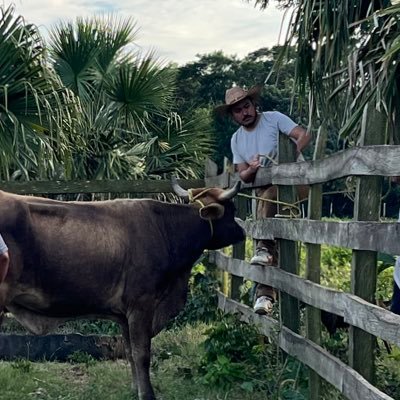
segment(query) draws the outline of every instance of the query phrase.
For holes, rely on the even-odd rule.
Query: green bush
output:
[[[79,350],[74,352],[67,357],[68,361],[73,364],[83,364],[87,367],[92,366],[96,364],[96,361],[93,356],[85,352]]]
[[[167,327],[170,328],[181,326],[188,323],[205,322],[210,322],[215,320],[217,315],[217,303],[218,303],[216,291],[218,287],[218,282],[215,277],[215,267],[210,265],[206,267],[202,262],[193,267],[189,283],[189,290],[187,302],[184,309],[182,311]]]
[[[16,370],[20,371],[24,373],[30,373],[32,370],[32,362],[26,359],[20,358],[18,358],[11,363],[11,367]]]
[[[292,358],[288,356],[284,363],[281,357],[281,352],[277,350],[276,345],[268,343],[264,337],[260,335],[257,327],[243,322],[235,315],[224,315],[206,332],[208,336],[204,343],[204,354],[201,360],[199,372],[203,376],[199,379],[201,383],[227,390],[235,384],[240,384],[241,389],[248,392],[256,392],[261,391],[271,396],[280,393],[281,398],[295,398],[302,399],[307,387],[307,382],[305,374],[305,368]],[[282,383],[291,379],[292,385],[287,387]],[[296,393],[296,397],[290,397],[289,393]]]
[[[330,288],[346,292],[350,292],[352,253],[351,249],[325,245],[321,245],[321,284]],[[378,253],[378,268],[376,300],[390,301],[393,290],[393,281],[394,257],[383,253]],[[300,269],[304,274],[305,266],[305,247],[301,245],[300,258]]]

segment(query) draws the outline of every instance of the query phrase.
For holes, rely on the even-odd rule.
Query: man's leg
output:
[[[249,263],[254,264],[258,264],[266,266],[277,266],[277,248],[275,240],[259,240],[256,244],[255,254]],[[254,309],[256,313],[263,314],[271,313],[273,304],[276,300],[277,296],[276,291],[271,286],[260,284],[256,284],[255,299]],[[256,219],[275,217],[277,210],[276,204],[268,201],[257,200]],[[256,196],[268,200],[276,200],[277,194],[277,188],[274,186],[266,186],[268,187],[256,189]]]
[[[251,264],[258,264],[277,267],[278,265],[278,248],[275,240],[259,240],[256,244],[255,256],[250,261]],[[272,309],[272,304],[277,300],[277,292],[270,286],[261,284],[257,284],[255,294],[256,301],[255,302],[254,309],[257,313],[264,314],[269,313]],[[277,213],[277,204],[273,202],[258,200],[256,216],[257,219],[264,218],[273,218]],[[277,201],[277,186],[266,186],[268,187],[256,189],[256,196],[268,200]],[[298,199],[303,200],[308,197],[309,187],[305,185],[296,186]]]

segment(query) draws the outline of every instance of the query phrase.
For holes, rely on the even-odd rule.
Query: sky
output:
[[[235,55],[241,58],[249,53],[262,47],[271,47],[279,43],[280,32],[283,13],[272,4],[264,11],[254,7],[254,2],[249,3],[243,0],[0,0],[0,5],[7,6],[13,3],[17,13],[23,16],[25,20],[38,26],[45,37],[49,29],[60,21],[73,21],[77,16],[86,17],[111,13],[122,18],[131,17],[136,23],[139,29],[135,44],[144,54],[153,50],[158,59],[167,62],[175,62],[180,65],[196,60],[196,54],[202,55],[221,50],[225,54],[230,56]]]

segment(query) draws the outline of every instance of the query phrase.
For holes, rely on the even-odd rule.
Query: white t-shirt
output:
[[[249,163],[256,154],[269,155],[269,157],[273,158],[277,155],[278,140],[279,132],[287,135],[298,125],[285,115],[276,111],[272,111],[270,112],[263,112],[257,125],[252,131],[246,131],[242,126],[234,133],[231,139],[231,148],[233,156],[233,164]]]
[[[394,279],[398,287],[400,287],[400,256],[398,256],[396,260],[394,271]],[[400,224],[400,211],[399,213],[399,217],[398,221]]]

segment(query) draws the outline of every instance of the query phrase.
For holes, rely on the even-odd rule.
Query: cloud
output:
[[[43,0],[14,0],[17,12],[30,22],[35,23],[45,33],[55,24],[61,20],[74,20],[77,16],[88,17],[100,14],[108,14],[113,13],[123,18],[132,17],[140,29],[136,45],[145,52],[154,49],[159,57],[165,60],[182,64],[189,61],[194,61],[196,54],[204,54],[220,50],[229,55],[236,55],[242,57],[253,51],[263,47],[270,47],[278,43],[279,30],[283,14],[272,6],[263,11],[242,0],[152,0]],[[7,6],[11,1],[2,0]]]

